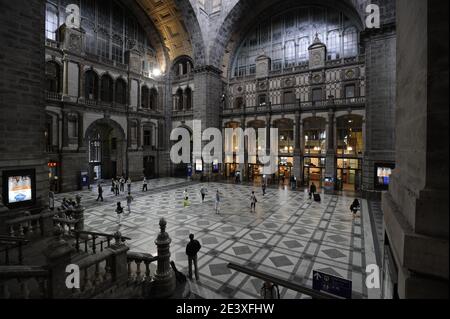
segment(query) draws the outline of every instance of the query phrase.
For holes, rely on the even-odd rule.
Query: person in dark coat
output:
[[[310,187],[309,196],[310,199],[313,198],[314,195],[317,191],[317,189],[314,183],[312,183]]]
[[[187,245],[186,248],[186,255],[188,256],[189,274],[189,279],[192,279],[192,264],[194,264],[194,269],[196,280],[199,280],[198,268],[197,263],[197,255],[201,247],[200,243],[196,240],[194,239],[194,235],[190,233],[189,237],[190,241]]]
[[[101,200],[102,202],[104,201],[103,196],[103,189],[101,184],[99,182],[98,187],[98,196],[96,200],[96,201]]]
[[[353,218],[355,218],[358,211],[359,209],[360,211],[360,203],[358,199],[355,199],[351,205],[350,208],[350,210],[353,214]]]

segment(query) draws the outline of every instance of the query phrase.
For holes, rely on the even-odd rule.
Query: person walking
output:
[[[267,186],[265,182],[263,180],[262,186],[263,196],[265,196],[266,192],[266,190]]]
[[[216,191],[215,204],[215,213],[218,214],[219,214],[220,197],[220,195],[219,190]]]
[[[147,187],[148,182],[147,181],[146,177],[144,177],[143,182],[143,184],[142,191],[146,191],[148,190]]]
[[[202,203],[204,202],[207,191],[205,188],[206,187],[202,187],[200,191],[202,199]]]
[[[186,254],[188,257],[189,274],[188,276],[192,281],[192,264],[194,265],[194,269],[196,280],[199,280],[199,278],[197,260],[197,255],[201,248],[201,247],[200,243],[196,240],[194,238],[194,234],[190,234],[189,237],[190,240],[186,247]]]
[[[263,285],[261,289],[261,297],[264,299],[280,299],[280,295],[278,286],[268,281],[266,281]]]
[[[183,198],[185,201],[188,197],[188,191],[186,188],[183,192]]]
[[[117,221],[120,226],[121,224],[121,220],[123,212],[123,207],[122,207],[120,202],[117,202],[116,212],[117,214]]]
[[[127,204],[128,210],[128,215],[132,214],[131,213],[131,203],[134,199],[129,191],[128,194],[126,197]]]
[[[127,186],[127,190],[130,194],[131,190],[131,186],[132,182],[130,177],[129,176],[126,182]]]
[[[101,200],[102,202],[104,201],[103,196],[103,189],[101,183],[99,183],[97,189],[98,187],[98,196],[96,200],[97,201]]]
[[[120,192],[124,192],[124,190],[125,180],[123,176],[121,176],[119,180],[120,184]]]
[[[314,183],[312,183],[310,187],[309,194],[309,199],[311,199],[315,196],[314,195],[317,191],[317,189]]]
[[[359,199],[355,199],[351,205],[350,207],[350,211],[351,211],[353,215],[353,219],[357,217],[356,216],[359,209],[360,211],[360,204],[358,200]]]
[[[112,177],[111,184],[111,193],[115,194],[115,184],[116,180],[113,178]]]
[[[257,201],[256,196],[254,190],[251,195],[251,210],[254,212],[256,212],[256,205]]]
[[[119,191],[119,184],[120,184],[118,180],[115,180],[115,187],[114,185],[115,192],[115,196],[119,196],[120,192]]]
[[[183,201],[183,205],[184,207],[188,207],[190,205],[189,198],[190,197],[185,197]]]

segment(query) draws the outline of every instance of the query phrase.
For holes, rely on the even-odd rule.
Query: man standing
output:
[[[254,190],[251,195],[251,208],[252,212],[256,212],[256,205],[257,201],[256,196],[254,192]]]
[[[131,184],[132,182],[130,177],[128,177],[126,184],[127,182],[127,190],[129,194],[131,191]]]
[[[123,192],[124,192],[124,190],[125,180],[123,176],[121,176],[119,181],[120,183],[120,191]]]
[[[128,215],[131,214],[131,203],[134,199],[131,195],[131,194],[129,191],[127,196],[126,196],[128,211]]]
[[[265,182],[263,180],[262,186],[263,196],[265,196],[266,192],[266,187],[267,187]]]
[[[314,183],[312,183],[310,187],[309,197],[310,199],[314,198],[314,194],[317,192],[317,189]]]
[[[147,191],[147,183],[148,185],[146,177],[144,177],[143,182],[143,186],[142,191]]]
[[[119,196],[119,181],[117,180],[115,180],[115,189],[114,187],[115,191],[115,196]]]
[[[189,272],[189,276],[188,276],[192,281],[192,264],[194,264],[194,268],[196,280],[199,280],[199,277],[197,263],[197,254],[201,248],[201,247],[200,243],[196,240],[194,240],[194,235],[190,233],[189,237],[190,241],[187,245],[186,248],[186,254],[188,257]]]
[[[103,203],[103,195],[102,197],[103,191],[102,186],[100,182],[98,185],[98,196],[96,200],[97,202],[100,199]]]

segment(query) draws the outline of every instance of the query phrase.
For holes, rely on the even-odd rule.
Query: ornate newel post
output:
[[[158,256],[157,267],[156,273],[149,292],[151,298],[166,298],[170,297],[174,294],[176,287],[176,278],[173,270],[170,264],[170,246],[171,240],[166,230],[167,221],[163,218],[162,218],[159,223],[161,230],[155,242],[157,249]]]
[[[84,229],[84,212],[85,208],[81,205],[81,198],[78,194],[76,197],[76,202],[77,204],[75,208],[74,209],[74,218],[78,220],[78,221],[75,225],[75,230],[78,231],[83,231]]]
[[[69,273],[65,273],[67,265],[71,264],[71,256],[74,251],[74,248],[62,238],[64,231],[60,226],[55,226],[53,231],[54,237],[50,239],[48,246],[43,252],[46,257],[48,269],[50,273],[50,277],[48,285],[49,291],[49,298],[53,299],[62,298],[67,298],[72,295],[73,291],[66,286],[66,278]]]

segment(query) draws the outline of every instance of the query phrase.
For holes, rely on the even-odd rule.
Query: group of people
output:
[[[112,179],[111,184],[111,192],[115,194],[115,196],[119,196],[121,192],[125,192],[125,183],[127,186],[127,192],[129,193],[131,192],[131,188],[132,182],[130,177],[129,176],[126,180],[123,176],[119,176],[117,177]]]

